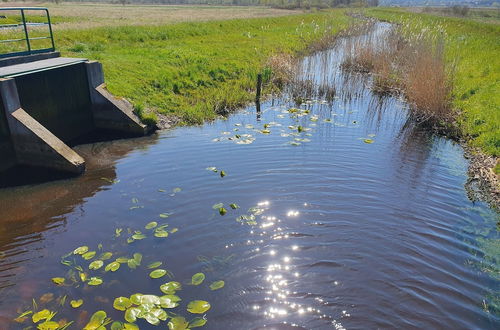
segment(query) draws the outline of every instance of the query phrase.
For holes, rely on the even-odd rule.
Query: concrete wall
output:
[[[15,164],[16,161],[15,154],[11,139],[5,112],[3,107],[3,103],[0,101],[0,171],[7,169]]]
[[[21,106],[24,110],[46,128],[60,139],[66,143],[91,131],[94,127],[89,94],[90,93],[87,78],[87,74],[84,62],[79,64],[72,65],[16,77],[15,78]]]

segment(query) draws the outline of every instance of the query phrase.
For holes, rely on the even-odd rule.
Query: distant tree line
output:
[[[320,8],[343,7],[357,7],[378,6],[380,0],[111,0],[107,1],[105,0],[97,1],[88,0],[84,1],[80,0],[65,0],[68,2],[95,2],[124,4],[185,4],[228,5],[253,6],[258,5],[280,8],[287,8],[291,9],[296,8]],[[64,0],[62,0],[51,0],[58,3]]]

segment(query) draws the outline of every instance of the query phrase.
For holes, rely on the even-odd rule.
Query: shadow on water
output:
[[[31,324],[29,318],[19,325],[11,320],[24,311],[32,309],[32,298],[42,307],[57,311],[56,319],[75,320],[74,328],[83,328],[94,311],[105,310],[112,319],[123,320],[123,312],[112,308],[114,298],[135,293],[162,294],[158,286],[172,280],[182,283],[180,306],[172,310],[190,320],[196,315],[186,312],[187,302],[197,299],[210,301],[206,329],[263,329],[467,328],[496,329],[500,326],[497,244],[499,236],[496,224],[499,215],[482,204],[471,204],[464,189],[467,164],[459,145],[427,133],[408,123],[406,105],[398,98],[371,93],[369,76],[347,74],[340,69],[341,54],[335,49],[305,58],[295,82],[281,97],[245,108],[226,119],[196,127],[184,127],[143,138],[82,145],[75,148],[87,161],[88,171],[81,177],[0,190],[0,329],[18,329]],[[113,258],[128,259],[116,272],[103,270],[113,259],[106,260],[102,269],[89,269],[90,263],[100,257],[85,258],[70,252],[83,245],[96,252],[113,252]],[[162,267],[172,272],[172,278],[151,279],[148,264],[163,261]],[[95,287],[81,281],[79,272],[104,279],[102,284]],[[62,297],[84,300],[84,304],[77,309],[59,303]],[[137,252],[142,254],[142,266],[129,268],[128,258]],[[207,278],[199,285],[190,285],[194,273],[203,272]],[[151,225],[169,224],[159,237],[152,234]],[[69,283],[57,287],[50,281],[54,277],[64,277]],[[210,290],[210,283],[225,280],[223,289]],[[140,329],[156,328],[139,319]]]

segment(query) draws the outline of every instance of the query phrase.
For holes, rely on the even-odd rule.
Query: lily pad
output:
[[[106,253],[102,253],[99,257],[99,259],[104,260],[102,261],[107,260],[111,258],[113,254],[110,252],[104,252]]]
[[[161,307],[166,308],[174,308],[178,306],[178,302],[182,299],[181,298],[175,295],[165,295],[160,297],[160,303]]]
[[[147,235],[145,235],[141,233],[137,233],[133,235],[132,234],[132,238],[135,240],[141,240],[147,237],[145,236]]]
[[[54,284],[59,285],[63,285],[65,281],[65,278],[59,277],[55,277],[51,279]]]
[[[107,318],[107,313],[101,310],[94,313],[91,318],[89,322],[83,329],[86,330],[91,330],[104,329],[106,324],[110,323],[112,321],[111,320]]]
[[[167,274],[167,271],[163,269],[157,269],[153,271],[149,274],[149,276],[154,279],[160,278]]]
[[[177,291],[182,289],[182,285],[179,282],[173,281],[169,282],[168,282],[160,286],[160,289],[163,293],[168,294],[172,294],[176,292]]]
[[[155,237],[160,238],[164,238],[168,237],[169,233],[165,230],[156,230],[154,234]]]
[[[118,310],[123,311],[127,310],[128,308],[132,306],[132,303],[129,298],[125,297],[119,297],[115,299],[113,303],[113,307]]]
[[[103,262],[102,260],[96,260],[94,261],[89,264],[88,268],[92,270],[96,270],[102,267],[104,263]]]
[[[198,285],[202,283],[205,279],[205,275],[202,273],[197,273],[192,276],[191,284],[194,285]]]
[[[33,323],[37,323],[42,320],[44,320],[50,317],[51,317],[52,313],[47,309],[45,309],[43,310],[33,314],[32,317],[32,319]]]
[[[168,321],[168,326],[169,330],[184,330],[188,329],[189,324],[184,317],[178,316],[171,318],[169,322]]]
[[[132,323],[136,321],[137,317],[137,316],[141,314],[141,310],[139,308],[135,307],[131,307],[126,310],[124,315],[124,319],[128,322]]]
[[[89,281],[88,280],[87,284],[93,286],[97,286],[103,283],[103,280],[99,277],[91,277]]]
[[[217,210],[223,207],[225,205],[222,203],[218,203],[216,204],[215,204],[211,207],[216,210]]]
[[[80,307],[83,303],[83,300],[81,299],[77,300],[71,300],[70,303],[71,307],[76,308]]]
[[[153,269],[158,267],[162,265],[162,262],[161,261],[157,261],[157,262],[150,263],[147,267],[149,269]]]
[[[195,328],[197,327],[201,327],[205,325],[207,321],[207,320],[201,317],[195,317],[197,318],[193,318],[189,323],[189,329]]]
[[[219,208],[219,213],[222,217],[223,216],[227,213],[227,211],[224,207],[220,207],[222,208]]]
[[[226,172],[223,170],[221,170],[220,173],[220,175],[222,178],[226,176]]]
[[[233,203],[229,205],[231,206],[230,207],[233,209],[238,209],[239,207],[240,206],[234,203]]]
[[[194,300],[189,303],[187,307],[188,312],[196,314],[202,314],[209,310],[211,306],[210,305],[207,301],[199,300]]]
[[[212,291],[220,289],[224,287],[225,283],[223,280],[219,280],[214,282],[209,286]]]
[[[151,229],[155,228],[158,224],[157,222],[153,221],[151,222],[149,222],[145,227],[145,229]]]
[[[84,253],[82,256],[83,259],[88,260],[92,259],[95,256],[96,252],[94,251],[91,251]]]
[[[364,139],[363,141],[368,144],[371,144],[375,142],[373,139],[372,139],[366,138],[368,139]]]
[[[120,268],[120,263],[116,261],[110,263],[105,267],[105,271],[107,272],[110,271],[114,272]],[[127,261],[128,263],[128,260]]]
[[[89,250],[88,246],[81,246],[77,248],[73,251],[73,254],[78,255],[82,255],[88,251]]]

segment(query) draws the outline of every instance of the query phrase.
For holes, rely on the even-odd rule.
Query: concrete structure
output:
[[[63,58],[53,54],[42,57],[34,57],[35,61],[25,62],[26,58],[0,62],[0,172],[16,165],[39,166],[76,174],[83,173],[86,161],[68,146],[73,141],[78,140],[96,130],[117,132],[124,136],[141,136],[148,133],[148,128],[134,115],[132,105],[125,100],[113,97],[105,88],[102,66],[100,63],[76,58]]]

